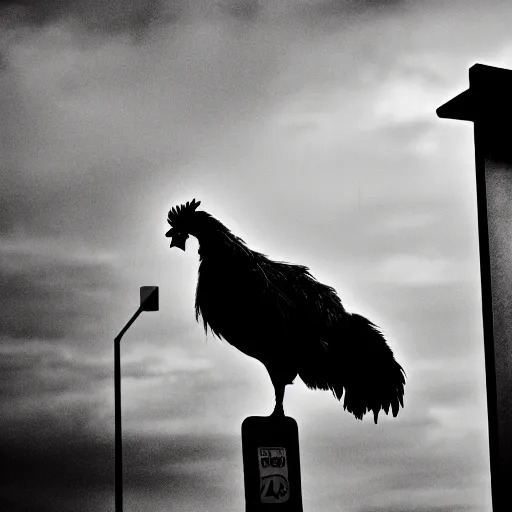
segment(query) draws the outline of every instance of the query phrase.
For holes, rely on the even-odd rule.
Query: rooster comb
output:
[[[194,213],[199,206],[201,202],[194,199],[192,201],[187,203],[180,206],[173,207],[168,214],[168,222],[171,226],[178,221],[179,222],[184,220]]]

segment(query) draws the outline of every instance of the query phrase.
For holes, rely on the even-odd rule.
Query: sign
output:
[[[143,311],[159,311],[159,291],[158,286],[141,286],[140,289],[140,305]]]
[[[288,416],[266,417],[252,416],[245,419],[242,424],[242,443],[246,512],[302,512],[302,506],[298,428],[294,419]]]
[[[258,448],[260,483],[260,495],[262,503],[282,503],[288,501],[290,495],[288,475],[288,465],[285,447],[266,447],[264,448]]]

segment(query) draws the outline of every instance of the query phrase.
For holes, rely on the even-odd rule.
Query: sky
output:
[[[507,1],[233,0],[21,0],[0,5],[0,265],[2,321],[0,327],[0,459],[3,463],[0,491],[2,509],[12,512],[104,512],[114,510],[113,339],[139,306],[139,286],[160,286],[160,312],[143,313],[122,340],[125,509],[134,512],[241,511],[244,505],[240,427],[245,416],[270,414],[274,404],[273,388],[264,366],[205,333],[193,314],[198,261],[196,240],[188,239],[186,254],[168,247],[166,215],[171,207],[194,198],[253,248],[275,259],[307,265],[318,279],[336,288],[347,310],[365,315],[381,327],[407,375],[404,408],[396,418],[382,416],[377,426],[369,415],[359,422],[326,392],[310,392],[299,379],[286,390],[285,411],[299,423],[304,511],[310,512],[491,512],[472,123],[438,119],[435,109],[468,87],[468,68],[476,63],[512,68],[511,5]]]

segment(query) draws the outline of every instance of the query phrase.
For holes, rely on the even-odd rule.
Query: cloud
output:
[[[379,426],[347,420],[339,414],[336,422],[328,410],[315,414],[314,410],[309,413],[310,419],[297,418],[301,429],[301,437],[304,498],[311,503],[312,510],[333,509],[333,503],[343,502],[346,509],[353,512],[380,507],[385,510],[402,506],[406,510],[427,510],[431,507],[458,508],[472,510],[485,510],[490,497],[490,483],[488,479],[487,440],[485,434],[485,419],[477,425],[468,420],[480,411],[465,411],[452,404],[451,409],[461,416],[459,425],[447,423],[440,417],[422,409],[425,404],[415,402],[421,398],[406,391],[405,408],[396,419],[383,418]],[[311,486],[312,470],[316,474],[313,498],[306,490]]]
[[[27,24],[38,26],[60,22],[77,22],[95,34],[127,32],[140,36],[151,26],[158,22],[174,23],[181,18],[187,2],[182,0],[174,0],[166,2],[161,0],[110,0],[103,2],[95,0],[79,0],[71,2],[60,0],[35,1],[31,0],[13,0],[4,3],[0,16],[6,18],[12,23],[22,26]]]
[[[12,503],[14,512],[20,512],[34,507],[38,510],[65,511],[79,510],[104,512],[113,507],[114,467],[113,439],[98,435],[93,432],[71,433],[56,430],[52,437],[43,434],[29,438],[22,435],[3,437],[0,446],[1,461],[8,462],[8,471],[4,475],[4,485],[1,492],[3,503]],[[233,461],[238,458],[238,440],[228,435],[175,435],[170,433],[166,436],[125,436],[123,441],[125,501],[138,500],[147,493],[168,495],[176,505],[172,510],[179,510],[179,504],[189,500],[199,493],[206,501],[214,499],[222,467],[226,471],[225,460]],[[204,465],[213,465],[214,471],[204,471]]]
[[[445,98],[448,85],[443,64],[440,71],[436,57],[436,63],[431,62],[433,58],[418,51],[417,53],[410,53],[398,58],[393,70],[380,85],[373,102],[373,109],[374,123],[380,126],[392,127],[398,124],[425,121],[433,122],[436,118],[435,111]],[[417,62],[421,60],[422,66]]]
[[[127,32],[140,36],[156,26],[163,24],[170,25],[193,18],[207,18],[214,19],[220,16],[227,16],[246,23],[271,19],[283,19],[304,18],[310,24],[316,21],[326,22],[330,20],[369,13],[381,14],[404,6],[404,2],[397,0],[366,0],[362,1],[344,0],[305,0],[295,1],[285,0],[269,3],[258,0],[218,0],[211,2],[200,0],[110,0],[103,2],[95,0],[77,0],[70,2],[59,0],[36,1],[32,0],[10,0],[3,5],[3,17],[18,25],[29,24],[40,26],[46,24],[71,20],[79,23],[95,34]]]
[[[63,350],[49,344],[41,343],[31,346],[23,345],[21,349],[18,341],[12,340],[9,344],[4,341],[1,346],[2,361],[1,368],[5,380],[2,395],[5,401],[11,399],[15,402],[31,400],[35,408],[46,407],[42,402],[53,403],[56,398],[69,393],[85,395],[93,391],[96,386],[101,386],[105,380],[111,376],[111,368],[104,363],[92,360],[81,359],[75,354],[71,355],[71,350]]]
[[[464,505],[453,505],[449,505],[435,506],[436,505],[431,506],[427,505],[419,507],[414,505],[414,512],[475,512],[481,510],[480,506]],[[390,506],[361,507],[357,512],[410,512],[411,508],[407,506],[390,505]]]
[[[242,36],[231,26],[222,22],[198,21],[182,28],[179,40],[169,41],[166,33],[159,34],[155,41],[142,48],[135,48],[121,39],[95,44],[83,44],[71,24],[46,26],[14,44],[7,52],[9,64],[1,82],[0,108],[5,118],[1,133],[9,148],[0,164],[7,177],[0,192],[4,211],[0,228],[6,234],[22,228],[30,235],[74,233],[89,239],[129,243],[128,236],[133,237],[133,226],[145,228],[139,217],[149,210],[147,198],[203,174],[197,167],[197,162],[221,151],[224,141],[237,133],[267,100],[270,90],[260,82],[271,83],[279,55],[274,52],[282,40],[281,35],[264,29],[265,37],[253,29]]]
[[[224,9],[227,12],[232,16],[236,18],[247,22],[251,22],[256,20],[266,5],[260,0],[227,0],[219,3]]]
[[[3,384],[0,398],[2,413],[0,425],[5,434],[0,443],[0,457],[5,464],[4,486],[0,490],[3,503],[12,503],[12,511],[24,511],[37,506],[32,496],[37,495],[38,510],[67,510],[110,511],[113,498],[113,417],[112,360],[99,357],[93,352],[85,356],[69,346],[56,346],[49,342],[22,344],[17,340],[3,340],[0,355]],[[171,494],[178,510],[182,509],[178,503],[190,503],[200,490],[211,500],[222,500],[227,488],[217,475],[226,473],[225,460],[237,459],[238,442],[218,429],[203,425],[211,410],[212,391],[217,386],[215,377],[205,382],[203,373],[209,373],[209,365],[193,358],[182,350],[172,348],[160,353],[153,348],[154,357],[143,358],[144,348],[139,343],[140,351],[127,351],[122,367],[123,385],[124,463],[126,500],[157,503],[162,497]],[[190,403],[190,396],[196,396],[197,411],[194,415]],[[233,389],[233,382],[222,384],[224,391]]]
[[[141,356],[140,351],[135,350],[130,352],[129,356],[123,359],[123,377],[135,379],[145,379],[173,374],[201,372],[211,369],[212,363],[205,358],[202,359],[193,357],[191,353],[179,348],[171,348],[173,349],[160,350],[159,353],[148,357]]]
[[[424,285],[431,286],[438,284],[453,282],[460,282],[470,276],[468,269],[461,265],[460,261],[443,258],[432,258],[427,255],[401,254],[396,254],[385,259],[375,270],[375,280],[393,283],[397,286],[420,286]]]
[[[4,381],[0,395],[6,420],[17,422],[17,415],[50,413],[64,418],[78,406],[83,413],[84,424],[96,421],[103,423],[107,418],[109,409],[112,405],[113,372],[112,345],[107,346],[108,356],[90,346],[75,348],[69,342],[65,346],[46,341],[28,344],[15,339],[3,339],[0,347],[1,362],[0,367]],[[208,380],[212,396],[218,381],[214,374],[220,371],[207,358],[173,346],[160,348],[140,343],[134,348],[124,347],[122,361],[122,382],[126,395],[125,408],[130,415],[139,408],[143,410],[146,423],[164,418],[174,406],[181,407],[184,391],[169,397],[168,386],[199,392]],[[204,406],[204,397],[197,400],[198,406]]]
[[[59,339],[72,337],[94,331],[93,325],[99,326],[103,318],[104,307],[114,287],[112,262],[105,259],[103,254],[80,254],[80,250],[75,247],[72,251],[66,253],[66,247],[58,239],[28,242],[22,239],[18,247],[15,239],[4,240],[0,252],[0,269],[6,292],[1,302],[3,320],[0,335],[8,338],[37,340],[42,339]]]
[[[401,0],[307,0],[299,3],[302,8],[301,10],[312,22],[316,17],[324,22],[328,22],[334,19],[351,17],[355,15],[374,14],[384,14],[408,7],[408,3]]]
[[[376,132],[362,142],[358,128],[376,120],[372,110],[384,102],[388,112],[410,86],[425,99],[427,88],[416,74],[406,73],[412,57],[400,64],[401,39],[396,33],[396,19],[349,26],[344,34],[328,35],[316,33],[309,44],[299,43],[291,20],[278,29],[267,21],[241,32],[222,18],[196,19],[180,28],[180,37],[172,42],[164,29],[140,49],[118,38],[100,44],[82,43],[72,23],[48,25],[15,44],[7,53],[10,65],[2,80],[5,120],[3,128],[10,152],[4,163],[8,180],[2,196],[5,211],[0,224],[5,234],[22,225],[29,232],[78,232],[85,237],[124,243],[148,227],[141,220],[149,196],[198,183],[212,193],[221,186],[218,175],[240,180],[244,188],[273,194],[263,176],[278,169],[284,185],[298,172],[302,176],[294,185],[308,197],[311,190],[320,195],[328,188],[332,196],[325,206],[341,202],[338,187],[321,187],[320,181],[332,182],[334,169],[348,169],[337,178],[354,185],[349,169],[376,165],[366,149],[380,144],[383,158],[393,145],[393,151],[421,148],[424,154],[439,147],[430,126],[415,127],[405,122],[400,132]],[[388,181],[404,184],[397,192],[403,197],[419,178],[401,176],[388,176]],[[377,85],[390,74],[383,84],[383,93],[374,98]],[[283,193],[280,180],[272,184],[277,195]],[[344,186],[345,199],[353,195],[353,186]],[[389,42],[386,51],[376,42],[383,39]],[[395,161],[388,164],[397,170],[403,162]],[[381,180],[369,188],[381,191]],[[406,108],[408,113],[415,96],[411,96]],[[400,72],[391,72],[398,64],[403,68]],[[361,151],[369,157],[360,163]],[[303,128],[297,130],[297,118]]]

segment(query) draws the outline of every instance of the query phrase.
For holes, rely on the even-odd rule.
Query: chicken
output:
[[[363,316],[346,311],[334,289],[317,281],[305,266],[274,261],[260,253],[249,249],[245,242],[207,212],[196,210],[201,203],[194,200],[169,210],[168,221],[171,227],[165,236],[171,238],[170,247],[177,247],[185,251],[186,241],[190,234],[198,239],[200,260],[195,304],[196,320],[202,317],[205,333],[209,328],[215,336],[222,338],[245,354],[258,360],[266,367],[275,390],[275,406],[272,416],[284,415],[283,402],[286,385],[291,384],[298,375],[309,389],[331,390],[336,399],[341,400],[344,393],[344,408],[359,420],[371,410],[376,424],[381,409],[387,414],[390,409],[395,417],[403,403],[405,372],[395,359],[378,327]]]

